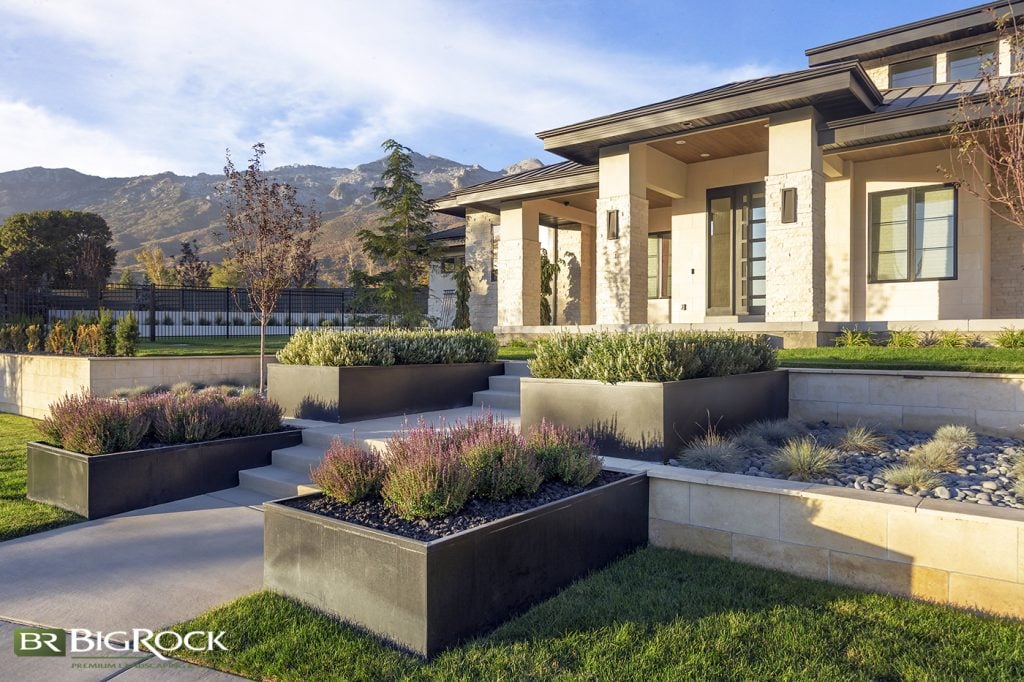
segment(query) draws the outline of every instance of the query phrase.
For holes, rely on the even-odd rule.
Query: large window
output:
[[[995,71],[997,67],[997,43],[986,43],[981,45],[977,45],[948,52],[947,57],[947,82],[954,82],[960,80],[968,80],[981,78],[983,73],[987,71]]]
[[[671,298],[671,233],[657,233],[649,235],[648,240],[648,299]]]
[[[869,194],[870,212],[869,246],[870,250],[869,277],[870,282],[893,282],[951,279],[956,278],[956,246],[957,240],[956,189],[949,185],[941,185]]]
[[[896,88],[926,85],[933,85],[936,81],[936,59],[934,55],[897,63],[891,64],[889,68],[889,88]]]

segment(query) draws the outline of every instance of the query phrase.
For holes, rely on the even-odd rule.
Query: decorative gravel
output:
[[[954,472],[935,472],[943,481],[943,485],[931,490],[920,490],[896,486],[886,482],[883,477],[883,470],[891,466],[904,463],[911,449],[932,439],[933,433],[909,430],[876,430],[887,442],[881,453],[839,452],[837,473],[830,477],[810,479],[812,483],[839,486],[891,494],[899,494],[967,502],[985,505],[1024,509],[1024,502],[1013,493],[1014,481],[1009,475],[1017,456],[1024,455],[1024,441],[977,434],[978,446],[959,451],[959,468]],[[744,466],[734,473],[770,478],[786,478],[772,471],[772,449],[763,452],[749,453]],[[809,434],[822,444],[833,442],[844,433],[843,427],[820,425],[809,428]]]
[[[576,486],[558,482],[545,482],[534,495],[503,500],[472,499],[456,514],[440,518],[411,521],[400,518],[379,499],[366,500],[352,504],[344,504],[325,497],[318,497],[295,500],[283,503],[289,506],[349,522],[423,541],[434,540],[580,493],[625,478],[628,474],[603,470],[594,481],[586,486]]]

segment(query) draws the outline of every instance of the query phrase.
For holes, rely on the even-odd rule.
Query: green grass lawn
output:
[[[27,468],[26,443],[40,438],[35,420],[10,414],[0,414],[0,541],[9,539],[81,521],[82,517],[49,505],[30,501],[26,497]]]
[[[832,368],[960,371],[994,373],[1024,373],[1024,350],[987,347],[947,348],[938,347],[910,348],[870,347],[795,348],[779,350],[780,364],[785,367],[823,367]]]
[[[160,337],[156,342],[140,341],[137,356],[216,355],[236,355],[259,354],[259,336],[200,336],[196,337]],[[282,348],[288,340],[289,336],[267,336],[266,341],[266,352],[273,353]]]
[[[716,559],[648,547],[583,580],[483,638],[444,653],[428,664],[401,653],[369,636],[285,598],[265,592],[250,595],[174,627],[178,631],[225,630],[227,651],[200,655],[192,661],[257,679],[290,680],[680,680],[684,679],[931,680],[964,679],[1021,679],[1024,675],[1024,625],[1014,621],[974,615],[944,607],[861,592]]]

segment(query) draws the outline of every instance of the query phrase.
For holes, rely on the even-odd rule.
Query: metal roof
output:
[[[580,164],[573,161],[566,161],[506,176],[456,190],[445,196],[455,196],[487,190],[514,186],[542,180],[546,180],[570,176],[591,171],[594,167]]]
[[[425,239],[432,242],[438,241],[459,240],[465,240],[466,232],[465,223],[454,227],[443,230],[431,234]]]

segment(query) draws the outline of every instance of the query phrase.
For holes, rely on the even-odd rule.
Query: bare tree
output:
[[[226,255],[239,269],[242,284],[248,289],[249,300],[260,324],[260,369],[259,390],[263,391],[265,383],[264,368],[266,327],[281,293],[292,281],[291,266],[297,253],[309,252],[308,242],[314,238],[321,225],[319,213],[298,203],[295,187],[272,180],[261,166],[266,147],[260,142],[253,146],[253,155],[246,170],[237,170],[228,151],[224,171],[227,180],[218,188],[223,204],[223,214],[228,241],[225,249]]]
[[[981,77],[974,87],[965,87],[955,112],[950,134],[952,151],[959,168],[942,169],[950,179],[957,181],[966,191],[988,202],[992,211],[1018,226],[1024,226],[1024,99],[1024,79],[1021,75],[999,76],[997,58],[983,63]],[[1012,7],[1008,5],[1005,12],[990,10],[1000,42],[1008,42],[1012,60],[1018,64],[1024,56],[1024,34],[1012,12]]]

